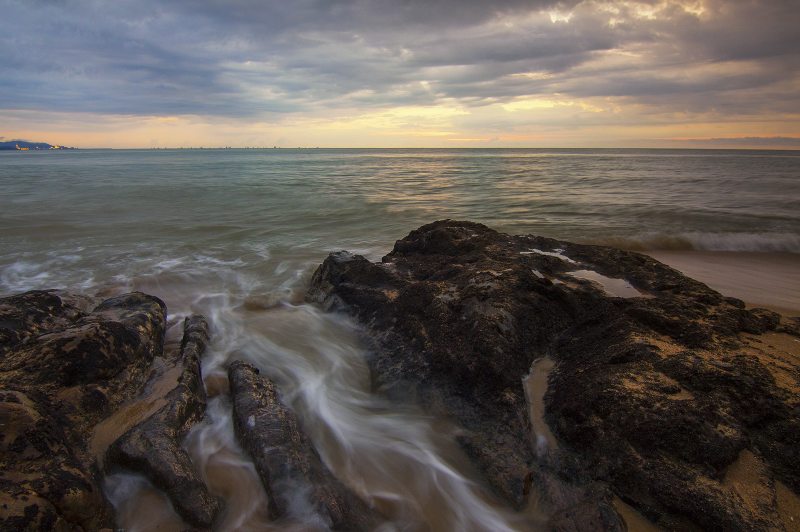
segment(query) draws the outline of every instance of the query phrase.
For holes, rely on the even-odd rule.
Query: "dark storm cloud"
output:
[[[800,64],[800,12],[790,1],[708,1],[701,14],[672,2],[609,3],[595,2],[448,0],[380,0],[267,2],[252,0],[101,1],[95,0],[20,2],[0,0],[0,108],[99,112],[123,114],[198,114],[236,117],[337,108],[432,104],[454,98],[464,105],[479,105],[524,96],[611,97],[678,110],[754,113],[797,106],[798,68]]]
[[[187,11],[234,25],[240,30],[250,28],[256,31],[282,34],[300,31],[343,31],[373,33],[386,35],[386,31],[409,30],[436,31],[448,28],[460,28],[478,25],[500,14],[555,8],[565,9],[576,5],[578,1],[538,0],[417,0],[297,0],[293,2],[266,2],[258,0],[179,0],[169,3],[181,11]]]

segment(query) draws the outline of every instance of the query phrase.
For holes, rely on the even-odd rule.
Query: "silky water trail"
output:
[[[535,507],[517,514],[491,495],[456,443],[457,429],[445,420],[426,415],[417,406],[391,401],[372,391],[366,351],[358,324],[343,314],[327,312],[302,300],[314,265],[309,262],[291,272],[282,262],[267,282],[237,271],[238,264],[217,263],[202,275],[185,260],[160,261],[148,274],[135,275],[105,288],[110,294],[136,289],[163,298],[169,309],[168,340],[179,341],[182,319],[193,312],[205,315],[211,324],[212,339],[201,365],[209,399],[205,419],[193,427],[183,443],[210,491],[226,504],[214,530],[325,530],[303,493],[296,493],[291,516],[271,522],[266,515],[267,497],[251,459],[238,445],[233,429],[231,403],[227,388],[227,365],[238,358],[254,365],[277,384],[284,400],[294,410],[323,460],[336,476],[388,518],[380,530],[530,530],[543,522]],[[107,476],[104,488],[117,513],[117,526],[128,531],[179,530],[186,528],[164,495],[141,476],[122,471]]]

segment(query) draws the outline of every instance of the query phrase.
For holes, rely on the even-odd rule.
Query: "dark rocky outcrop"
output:
[[[177,447],[176,441],[192,422],[202,417],[205,405],[198,359],[208,337],[204,320],[197,318],[187,321],[181,358],[172,365],[173,387],[162,387],[161,405],[137,402],[137,398],[152,396],[153,375],[164,375],[166,308],[157,298],[136,292],[105,300],[97,305],[89,298],[53,291],[35,291],[0,299],[0,497],[0,530],[96,530],[113,525],[113,512],[101,491],[101,459],[107,446],[117,438],[131,419],[148,419],[114,446],[112,464],[123,464],[123,458],[145,455],[151,477],[170,477],[178,490],[170,493],[178,508],[188,498],[196,499],[186,517],[191,523],[204,524],[211,521],[196,505],[203,504],[202,490],[192,483],[185,453]],[[153,446],[137,456],[136,445]]]
[[[2,448],[0,452],[0,525],[3,529],[36,530],[77,527],[93,531],[111,523],[111,513],[99,487],[97,471],[90,456],[85,436],[95,424],[136,393],[154,356],[163,346],[165,307],[159,299],[135,293],[107,300],[87,314],[75,303],[76,299],[49,291],[27,293],[0,300],[1,347],[0,370],[0,418],[3,428]]]
[[[295,515],[298,511],[311,513],[318,520],[317,524],[337,530],[358,531],[374,530],[380,522],[378,514],[334,477],[323,463],[291,410],[284,404],[274,383],[260,374],[257,368],[237,360],[228,368],[236,437],[253,459],[269,498],[269,513],[272,518],[308,519],[309,515]],[[306,496],[306,501],[292,501],[289,497]]]
[[[505,235],[477,223],[442,221],[423,226],[395,244],[394,248],[379,264],[345,252],[332,253],[314,274],[308,298],[355,314],[369,329],[376,345],[370,360],[376,387],[393,396],[414,398],[430,409],[451,417],[465,429],[461,444],[497,493],[521,508],[531,487],[550,509],[553,529],[621,529],[623,506],[664,527],[674,529],[779,530],[787,527],[779,500],[800,493],[800,413],[798,360],[780,361],[765,339],[797,332],[796,323],[767,310],[747,310],[741,301],[726,297],[647,256],[605,247],[582,245],[540,237]],[[547,422],[557,437],[559,448],[535,457],[522,380],[535,360],[548,355],[556,362],[545,396]],[[637,297],[617,297],[601,284],[607,278],[627,280]],[[758,471],[744,480],[741,470]]]

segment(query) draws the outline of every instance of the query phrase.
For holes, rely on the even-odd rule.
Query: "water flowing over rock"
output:
[[[354,314],[367,327],[375,346],[370,360],[376,387],[391,396],[415,399],[432,411],[452,417],[464,430],[460,443],[497,493],[519,508],[533,492],[550,511],[552,528],[563,530],[621,529],[636,518],[671,529],[716,529],[737,530],[790,529],[785,502],[796,504],[800,486],[800,413],[798,360],[779,357],[771,342],[797,335],[796,323],[765,309],[747,310],[742,302],[720,294],[649,257],[635,253],[532,236],[509,236],[472,222],[439,221],[414,230],[377,264],[346,252],[332,253],[314,274],[307,298]],[[546,417],[559,445],[536,454],[522,381],[534,361],[546,356],[555,361],[544,398]],[[623,298],[613,293],[614,284],[630,285]],[[742,481],[741,470],[756,471]]]
[[[257,470],[268,493],[270,516],[276,519],[286,518],[314,529],[328,529],[354,531],[374,530],[381,522],[379,515],[334,477],[321,460],[309,439],[301,429],[297,417],[282,401],[279,391],[271,380],[259,374],[259,369],[237,360],[230,365],[229,377],[234,414],[234,425],[238,439],[253,458]]]

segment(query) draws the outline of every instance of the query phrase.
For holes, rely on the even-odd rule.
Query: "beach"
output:
[[[705,283],[722,294],[740,299],[752,307],[766,307],[786,315],[800,315],[800,267],[800,255],[791,253],[716,252],[699,251],[650,251],[646,254],[679,270],[688,276]]]
[[[181,150],[84,150],[30,154],[24,159],[0,152],[0,184],[5,192],[0,201],[0,297],[36,289],[60,289],[102,299],[138,290],[162,299],[169,310],[167,342],[180,343],[183,318],[199,313],[208,319],[212,336],[201,366],[209,403],[205,418],[188,434],[187,449],[214,491],[237,511],[225,515],[219,530],[260,529],[271,526],[261,510],[265,499],[251,461],[234,437],[226,367],[235,359],[243,360],[278,380],[327,466],[357,492],[375,494],[375,504],[401,526],[441,529],[528,529],[541,515],[521,516],[491,493],[455,443],[458,430],[412,405],[401,406],[372,391],[362,323],[305,300],[312,273],[331,252],[345,249],[378,262],[400,239],[419,226],[440,219],[472,220],[509,234],[531,234],[589,244],[612,244],[648,255],[752,307],[768,307],[788,316],[800,313],[800,219],[795,203],[800,194],[800,153],[792,152],[669,150]],[[128,529],[141,526],[142,508],[169,507],[143,476],[124,473],[108,477],[103,489]],[[147,511],[173,523],[175,513]]]

